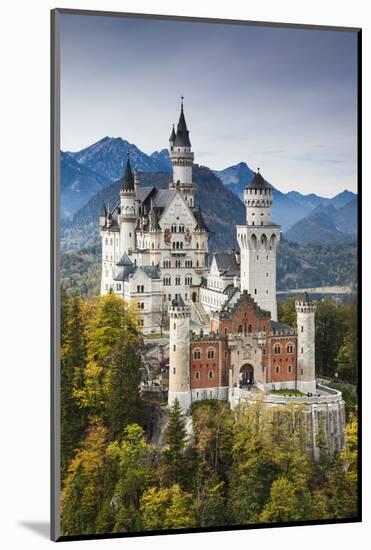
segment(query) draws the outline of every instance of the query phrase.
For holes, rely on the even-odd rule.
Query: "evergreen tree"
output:
[[[184,416],[178,399],[175,399],[171,406],[165,437],[166,447],[163,453],[163,459],[165,466],[166,477],[171,484],[176,484],[181,482],[184,478],[185,457],[184,452],[187,440]]]
[[[64,310],[64,330],[63,345],[61,349],[61,444],[61,468],[62,480],[66,472],[68,463],[79,443],[83,437],[87,420],[85,412],[81,407],[75,396],[75,391],[83,387],[83,375],[86,363],[86,356],[87,352],[86,345],[85,326],[82,313],[81,300],[75,296]]]
[[[148,444],[145,439],[144,431],[138,424],[129,424],[124,430],[124,438],[121,442],[115,441],[108,446],[107,453],[111,460],[115,461],[118,466],[118,480],[116,484],[113,496],[113,500],[115,519],[114,521],[113,532],[130,532],[142,529],[142,524],[140,512],[140,500],[144,492],[154,481],[156,472],[154,468],[155,452],[154,447]]]
[[[112,438],[121,437],[125,425],[133,423],[141,423],[143,420],[143,403],[140,396],[139,387],[141,379],[140,366],[141,368],[141,358],[135,346],[127,341],[126,337],[122,337],[117,342],[113,351],[111,364],[108,375],[107,392],[107,425]]]
[[[96,519],[101,506],[103,495],[105,464],[105,447],[106,431],[101,422],[95,419],[92,423],[86,437],[78,450],[76,455],[69,465],[68,473],[61,496],[61,509],[62,535],[75,535],[94,534],[96,530]]]
[[[342,343],[346,329],[344,310],[344,306],[338,306],[331,300],[328,299],[318,303],[316,314],[315,354],[316,368],[318,373],[331,378],[333,377],[337,366],[335,361],[339,348]]]

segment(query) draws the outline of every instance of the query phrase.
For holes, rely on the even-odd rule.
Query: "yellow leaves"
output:
[[[182,490],[178,484],[171,485],[171,487],[158,489],[152,486],[144,492],[140,502],[140,509],[145,529],[177,529],[194,527],[196,523],[195,519],[193,499],[192,495]]]
[[[75,389],[73,393],[75,397],[83,408],[100,409],[105,402],[105,396],[103,387],[104,369],[94,361],[90,361],[87,365],[84,371],[84,385],[82,389]]]

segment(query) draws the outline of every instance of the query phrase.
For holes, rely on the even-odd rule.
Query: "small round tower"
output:
[[[184,412],[188,410],[191,404],[191,399],[190,376],[189,370],[190,366],[190,337],[189,333],[190,329],[190,307],[185,304],[180,296],[173,300],[169,309],[169,320],[170,324],[169,331],[169,382],[168,403],[169,407],[174,401],[177,398]]]
[[[310,393],[315,394],[316,390],[315,367],[315,317],[316,305],[314,301],[310,300],[307,292],[302,299],[295,302],[297,317],[297,389],[305,394]]]
[[[132,172],[128,152],[128,157],[124,176],[122,180],[122,185],[120,191],[120,213],[119,217],[120,233],[120,252],[121,256],[125,253],[130,256],[135,250],[135,240],[136,214],[136,196],[134,176]]]
[[[244,202],[246,209],[246,224],[252,226],[266,226],[271,224],[270,215],[271,217],[272,199],[272,187],[262,176],[259,167],[257,172],[250,183],[244,188]]]

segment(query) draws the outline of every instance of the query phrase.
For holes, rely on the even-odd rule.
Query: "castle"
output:
[[[345,410],[341,392],[317,384],[315,369],[315,304],[307,294],[296,302],[297,323],[295,328],[277,321],[276,280],[276,253],[280,238],[280,226],[271,222],[272,187],[258,171],[245,189],[246,224],[236,226],[240,252],[216,253],[210,256],[208,252],[208,229],[200,208],[195,206],[195,185],[192,181],[193,154],[185,118],[182,98],[180,115],[176,130],[173,126],[169,141],[169,154],[173,168],[173,177],[167,190],[141,186],[138,171],[133,172],[128,157],[120,191],[120,199],[112,210],[103,205],[100,217],[100,230],[102,241],[102,263],[101,294],[112,292],[137,302],[143,333],[158,332],[166,316],[169,326],[169,381],[168,404],[178,399],[184,411],[188,412],[193,402],[206,399],[228,400],[232,407],[261,400],[268,406],[283,406],[292,400],[303,405],[309,432],[313,435],[313,453],[319,455],[316,438],[321,417],[324,421],[330,453],[340,449],[344,443]],[[291,396],[276,390],[296,390]]]

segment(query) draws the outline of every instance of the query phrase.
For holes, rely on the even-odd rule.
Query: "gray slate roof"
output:
[[[183,108],[183,103],[181,106],[181,111],[179,121],[177,126],[177,130],[175,139],[174,146],[187,147],[191,147],[191,143],[189,137],[189,131],[188,131],[184,115]]]
[[[290,334],[294,334],[294,329],[292,326],[279,322],[272,320],[270,320],[270,325],[271,333],[279,333]]]
[[[252,180],[245,186],[245,189],[273,189],[272,185],[267,182],[262,176],[260,172],[258,171],[254,176]]]
[[[239,276],[240,272],[240,266],[236,263],[235,253],[215,253],[214,257],[219,271],[223,274],[227,276]]]

